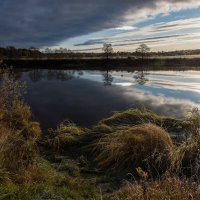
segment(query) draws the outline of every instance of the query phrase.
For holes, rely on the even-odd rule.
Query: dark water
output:
[[[85,71],[63,70],[31,70],[33,71],[20,72],[18,75],[20,79],[27,82],[28,92],[26,99],[32,109],[34,117],[37,120],[41,123],[42,128],[46,129],[50,127],[54,127],[60,122],[67,119],[72,121],[82,126],[91,126],[103,118],[111,115],[113,111],[123,110],[132,107],[139,107],[144,106],[158,113],[174,117],[183,117],[193,107],[200,107],[200,71],[159,71],[137,72],[130,72],[122,71],[118,72],[114,71]]]

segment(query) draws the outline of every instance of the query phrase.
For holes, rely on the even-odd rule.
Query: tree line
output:
[[[64,48],[57,49],[53,50],[49,48],[47,48],[42,51],[38,49],[33,47],[27,48],[16,48],[12,46],[6,47],[5,48],[1,47],[0,48],[0,59],[9,58],[62,58],[71,58],[76,57],[80,58],[85,57],[103,57],[109,59],[107,58],[113,57],[118,58],[122,58],[127,57],[125,58],[133,57],[138,58],[138,57],[143,59],[147,56],[151,57],[156,56],[172,56],[191,55],[195,55],[200,54],[200,49],[192,50],[183,50],[177,51],[163,52],[165,51],[159,52],[154,52],[150,51],[150,48],[145,44],[141,44],[135,51],[131,52],[123,52],[121,51],[115,52],[112,45],[113,44],[105,43],[102,48],[102,52],[97,53],[91,52],[92,53],[86,52],[82,52],[74,51]]]

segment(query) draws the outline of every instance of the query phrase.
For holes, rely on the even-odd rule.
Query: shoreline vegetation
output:
[[[20,68],[49,68],[65,69],[94,70],[132,70],[165,70],[170,69],[183,70],[192,68],[196,70],[200,69],[200,58],[147,58],[143,59],[139,58],[111,58],[107,59],[103,58],[61,58],[55,59],[56,58],[40,59],[42,58],[34,59],[30,58],[26,59],[14,58],[11,59],[10,58],[2,60],[2,64],[9,67]]]
[[[0,48],[0,63],[8,66],[9,67],[20,68],[24,67],[33,68],[50,68],[73,69],[88,69],[92,70],[117,69],[128,69],[130,70],[139,69],[143,70],[154,69],[176,68],[181,70],[183,68],[193,67],[198,69],[200,66],[200,50],[188,50],[165,52],[151,52],[149,47],[145,44],[141,44],[134,52],[114,52],[112,44],[103,43],[102,53],[92,53],[71,51],[71,50],[62,48],[58,49],[50,49],[48,48],[42,51],[36,48],[32,47],[28,49],[19,49],[12,47]]]
[[[39,123],[32,120],[31,109],[24,101],[23,96],[26,90],[24,83],[17,81],[11,71],[5,70],[0,70],[0,76],[1,80],[0,85],[0,199],[21,200],[41,200],[45,199],[54,200],[74,199],[109,200],[160,200],[168,199],[177,200],[200,199],[200,114],[197,109],[193,109],[185,119],[175,119],[158,115],[144,108],[140,109],[131,109],[124,111],[115,113],[107,119],[103,119],[91,128],[79,127],[75,124],[71,122],[65,121],[59,124],[56,129],[49,129],[46,135],[42,133]]]

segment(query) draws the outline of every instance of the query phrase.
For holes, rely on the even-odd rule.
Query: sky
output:
[[[104,43],[111,43],[115,51],[134,51],[141,43],[145,43],[150,47],[152,51],[166,51],[188,49],[200,49],[200,0],[107,0],[0,0],[0,46],[14,46],[20,48],[28,48],[32,46],[41,49],[48,48],[59,48],[61,47],[76,50],[91,52],[100,52]]]

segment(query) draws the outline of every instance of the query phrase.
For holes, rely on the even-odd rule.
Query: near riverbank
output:
[[[32,120],[31,108],[23,102],[23,96],[25,89],[23,84],[19,82],[7,71],[1,71],[1,77],[2,81],[0,85],[0,175],[0,197],[3,199],[38,199],[117,199],[156,199],[196,199],[198,200],[200,196],[200,154],[199,150],[200,146],[200,115],[198,110],[196,109],[189,113],[187,118],[181,120],[158,115],[146,109],[132,109],[122,112],[118,112],[106,119],[102,120],[90,129],[83,127],[79,127],[74,123],[66,121],[58,125],[56,129],[50,129],[48,135],[44,135],[41,131],[40,124]]]

